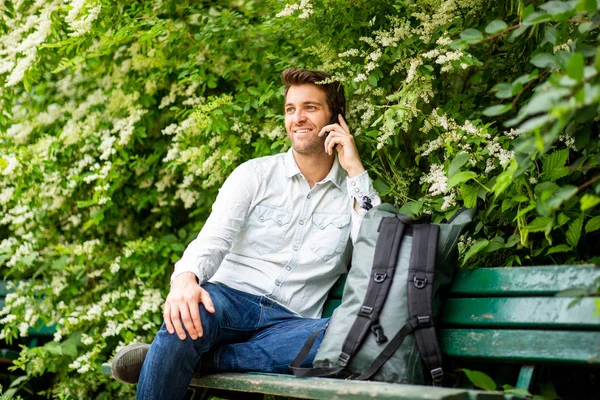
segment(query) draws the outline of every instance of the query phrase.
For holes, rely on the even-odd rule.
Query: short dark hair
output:
[[[284,97],[286,97],[290,87],[306,84],[314,84],[321,88],[325,91],[326,95],[327,104],[331,113],[333,114],[338,113],[344,115],[346,107],[346,102],[343,85],[339,82],[334,82],[322,84],[319,83],[331,78],[331,75],[325,72],[320,71],[295,68],[290,68],[283,71],[281,77],[282,82],[285,86],[284,93]]]

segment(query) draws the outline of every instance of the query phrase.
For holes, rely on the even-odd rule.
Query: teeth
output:
[[[296,133],[305,133],[311,131],[309,130],[306,129],[302,130],[297,130]]]

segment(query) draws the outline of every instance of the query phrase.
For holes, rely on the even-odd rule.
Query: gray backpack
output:
[[[351,267],[345,285],[341,304],[332,315],[312,368],[300,368],[321,331],[314,332],[290,366],[296,377],[331,376],[362,380],[370,379],[379,381],[403,383],[424,383],[423,365],[430,372],[433,385],[441,385],[444,376],[441,353],[436,334],[434,322],[441,305],[440,290],[450,284],[457,259],[457,244],[459,237],[474,216],[474,209],[462,209],[446,224],[434,224],[415,221],[397,212],[390,204],[383,204],[371,210],[365,215],[354,248]]]

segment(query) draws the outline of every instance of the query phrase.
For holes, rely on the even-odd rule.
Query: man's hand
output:
[[[338,159],[342,168],[347,171],[349,177],[352,178],[362,173],[365,169],[360,159],[353,137],[350,133],[349,128],[342,116],[338,114],[338,119],[339,123],[331,124],[324,126],[317,136],[322,136],[329,132],[329,134],[325,142],[325,150],[329,155],[333,155],[334,148],[338,153]]]
[[[208,292],[198,285],[195,275],[189,271],[178,276],[173,280],[169,294],[166,299],[163,316],[167,330],[171,334],[176,333],[181,340],[185,340],[187,331],[192,339],[195,340],[203,335],[199,307],[199,303],[202,303],[207,311],[211,313],[215,312],[214,305]]]

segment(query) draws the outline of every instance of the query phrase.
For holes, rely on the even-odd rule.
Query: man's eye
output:
[[[314,106],[307,106],[306,109],[309,110],[314,110],[317,108]]]
[[[288,108],[284,111],[288,114],[290,114],[294,112],[294,109],[292,108]]]

